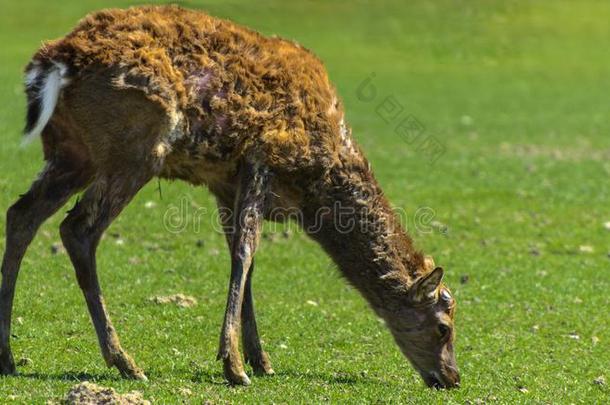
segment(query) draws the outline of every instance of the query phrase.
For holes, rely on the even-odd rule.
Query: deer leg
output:
[[[89,178],[89,172],[80,168],[76,169],[49,162],[39,177],[32,185],[29,191],[19,198],[17,202],[8,209],[6,221],[6,240],[5,251],[2,264],[2,282],[0,290],[0,375],[16,374],[16,370],[10,346],[10,333],[12,309],[16,282],[21,262],[29,245],[33,239],[40,225],[66,203],[71,196],[85,185]]]
[[[61,237],[75,269],[78,283],[83,292],[98,339],[102,354],[108,367],[115,366],[124,377],[142,380],[146,380],[146,376],[127,353],[122,349],[116,332],[108,315],[97,276],[95,253],[102,234],[143,185],[152,177],[152,173],[118,173],[111,175],[102,175],[97,177],[61,225]]]
[[[244,349],[246,362],[252,366],[253,370],[256,375],[272,375],[274,374],[269,357],[262,348],[257,328],[255,316],[251,284],[254,270],[254,262],[252,262],[247,276],[244,294],[244,299],[242,305],[242,323],[243,333],[242,338]]]
[[[265,208],[265,198],[267,193],[268,177],[268,171],[253,165],[244,165],[240,171],[240,183],[237,195],[236,205],[236,212],[234,216],[234,229],[231,245],[231,259],[232,263],[230,283],[224,321],[220,339],[218,358],[223,359],[225,376],[231,384],[249,385],[250,381],[244,370],[239,351],[239,340],[241,321],[242,306],[248,274],[257,245]]]
[[[269,357],[266,352],[263,351],[258,332],[255,316],[252,292],[252,280],[254,269],[254,260],[253,258],[247,274],[241,313],[242,339],[244,350],[244,355],[246,362],[252,366],[255,375],[272,375],[274,374]],[[228,213],[228,204],[219,203],[219,207],[222,211],[220,216],[230,252],[232,248],[233,229],[231,219]]]

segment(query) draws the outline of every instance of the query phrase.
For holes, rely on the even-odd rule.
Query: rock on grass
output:
[[[166,296],[154,296],[149,298],[149,300],[157,304],[174,304],[180,307],[184,308],[188,308],[197,305],[197,301],[194,297],[185,295],[180,293]]]
[[[605,385],[606,383],[605,377],[603,376],[599,376],[593,380],[593,383],[597,385]]]
[[[131,404],[146,405],[150,405],[149,401],[144,399],[141,393],[137,391],[133,391],[126,394],[118,394],[113,388],[102,387],[86,381],[72,387],[62,402],[63,404],[76,405],[86,405],[103,404],[124,405]]]
[[[24,357],[22,358],[20,358],[17,362],[17,366],[23,366],[21,367],[32,365],[33,363],[33,362],[30,358]]]
[[[592,246],[588,245],[583,245],[579,246],[579,251],[582,253],[594,253],[594,249]]]

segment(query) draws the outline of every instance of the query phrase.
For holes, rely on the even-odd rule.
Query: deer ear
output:
[[[413,292],[414,296],[413,297],[414,301],[421,302],[432,298],[433,297],[441,282],[444,272],[441,267],[437,267],[429,273],[423,276],[417,281],[413,287],[414,291]]]
[[[425,256],[424,259],[424,267],[425,267],[427,271],[431,271],[436,267],[435,264],[434,260],[432,256]]]

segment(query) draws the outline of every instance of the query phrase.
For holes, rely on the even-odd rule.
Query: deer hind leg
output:
[[[225,376],[231,384],[249,385],[250,381],[244,370],[239,351],[239,342],[242,308],[249,270],[250,270],[254,253],[258,243],[260,230],[264,215],[269,175],[266,168],[262,168],[254,164],[245,163],[240,170],[240,180],[235,207],[236,211],[234,217],[234,230],[231,240],[231,258],[232,266],[227,303],[224,321],[220,339],[218,358],[223,359]]]
[[[274,374],[268,354],[263,351],[256,323],[252,290],[252,279],[255,265],[253,257],[247,274],[241,314],[242,339],[244,350],[245,361],[251,365],[255,375],[272,375]],[[230,210],[228,204],[218,203],[221,210],[220,220],[221,219],[230,252],[232,252],[233,226],[231,216],[229,214]]]
[[[60,232],[64,244],[75,269],[78,283],[83,292],[98,339],[101,351],[108,367],[115,366],[124,377],[146,381],[146,376],[127,353],[122,349],[116,332],[107,313],[98,280],[95,254],[100,239],[104,231],[141,188],[150,180],[154,172],[143,167],[137,167],[137,172],[104,174],[98,175],[85,193],[83,197],[70,212],[61,225]]]
[[[9,342],[12,307],[16,282],[22,258],[41,224],[67,202],[72,195],[85,186],[90,177],[90,169],[83,167],[69,166],[55,162],[49,162],[39,177],[32,185],[29,191],[8,209],[6,224],[6,240],[5,251],[2,264],[2,284],[0,290],[0,375],[15,374],[16,370]]]

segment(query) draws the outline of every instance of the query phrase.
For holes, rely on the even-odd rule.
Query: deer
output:
[[[454,352],[456,300],[442,280],[445,271],[416,248],[375,179],[371,168],[345,120],[343,106],[321,60],[297,43],[274,36],[268,37],[235,23],[171,5],[102,10],[89,14],[65,37],[42,44],[25,69],[27,112],[24,143],[41,138],[45,166],[31,186],[7,211],[0,297],[0,375],[13,375],[17,373],[10,345],[12,308],[21,261],[41,224],[77,193],[80,197],[61,223],[59,231],[83,294],[107,367],[116,367],[123,377],[146,381],[146,374],[123,348],[109,317],[97,275],[96,251],[103,233],[143,186],[155,178],[185,181],[206,188],[214,195],[218,205],[232,214],[220,216],[232,261],[226,308],[219,342],[218,359],[222,361],[225,379],[232,385],[250,385],[244,361],[257,377],[275,374],[268,355],[262,348],[255,317],[252,288],[255,254],[264,220],[281,221],[278,211],[297,210],[300,214],[299,225],[332,259],[349,284],[357,290],[386,325],[399,348],[429,387],[452,388],[459,386],[460,379]],[[340,227],[334,212],[338,205],[353,227]]]

